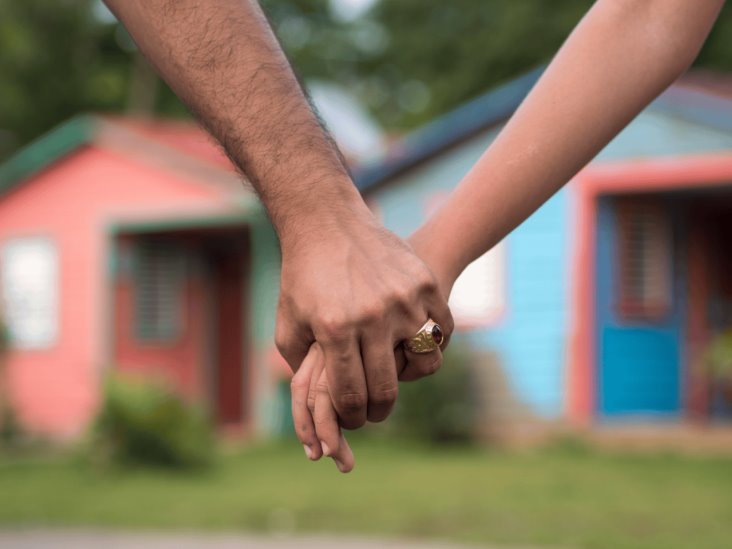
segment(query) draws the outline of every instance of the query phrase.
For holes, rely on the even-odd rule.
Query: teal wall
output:
[[[606,161],[645,158],[657,156],[671,156],[679,154],[698,154],[719,151],[728,151],[732,146],[732,133],[722,131],[696,124],[656,110],[651,107],[643,113],[622,132],[600,153],[595,161]]]
[[[279,247],[275,232],[262,207],[252,216],[250,228],[252,249],[251,264],[250,298],[251,302],[249,324],[253,350],[250,358],[253,362],[254,374],[251,378],[255,384],[250,393],[254,401],[252,405],[254,425],[258,432],[271,434],[284,432],[289,421],[289,399],[282,395],[280,384],[271,363],[274,346],[274,334],[279,286],[280,256]]]
[[[571,191],[564,189],[556,195],[508,237],[506,243],[508,280],[505,314],[498,324],[470,331],[466,336],[474,347],[498,354],[514,396],[540,416],[551,418],[560,416],[563,408],[563,390],[568,316],[569,234]],[[377,210],[385,226],[405,238],[423,222],[431,197],[450,191],[472,166],[497,134],[493,129],[438,156],[369,194],[369,199],[377,204]]]

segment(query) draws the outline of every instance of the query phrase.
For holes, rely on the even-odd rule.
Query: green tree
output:
[[[267,0],[270,14],[288,53],[302,76],[332,79],[348,87],[358,95],[387,128],[400,131],[422,124],[496,85],[550,60],[572,29],[592,4],[592,0],[521,0],[452,0],[448,2],[426,2],[422,0],[379,0],[365,16],[351,22],[342,22],[329,13],[327,0]],[[696,65],[728,72],[732,70],[732,6],[727,4]]]
[[[418,0],[377,0],[369,12],[353,20],[344,20],[333,13],[331,0],[261,0],[286,50],[302,79],[333,80],[351,91],[365,103],[386,128],[399,132],[415,127],[477,95],[551,58],[577,21],[592,4],[591,0],[452,0],[445,2]],[[140,110],[178,116],[187,112],[173,94],[147,68],[124,29],[111,18],[100,16],[100,0],[0,0],[0,159],[46,130],[80,112]],[[726,72],[732,71],[732,5],[727,4],[696,65]]]
[[[142,85],[157,86],[157,77],[151,79],[129,36],[115,20],[104,18],[100,0],[0,0],[0,160],[11,152],[52,127],[81,112],[111,112],[135,109],[134,101],[146,94],[139,92]],[[160,91],[154,94],[152,108],[158,111],[177,114],[185,111],[169,91],[162,86]]]
[[[127,56],[113,45],[114,36],[93,17],[90,0],[0,0],[0,121],[0,155],[28,141],[53,125],[66,119],[83,110],[119,108],[122,103]]]

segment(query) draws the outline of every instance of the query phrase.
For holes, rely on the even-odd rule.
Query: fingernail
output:
[[[345,464],[342,463],[339,459],[335,458],[333,458],[334,461],[337,467],[341,473],[345,473],[349,471],[346,470]]]
[[[324,454],[326,455],[330,455],[330,450],[327,444],[321,441],[321,446]]]
[[[311,461],[313,458],[313,452],[310,446],[305,444],[303,446],[306,455]]]

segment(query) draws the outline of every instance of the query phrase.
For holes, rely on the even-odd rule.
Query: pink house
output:
[[[34,431],[64,437],[79,435],[88,424],[99,401],[102,375],[109,367],[164,376],[186,394],[207,404],[220,425],[247,431],[265,428],[278,376],[273,368],[272,336],[279,256],[273,232],[252,191],[247,190],[227,159],[201,129],[191,124],[102,117],[79,117],[54,130],[0,166],[0,315],[9,329],[12,342],[7,367],[8,395],[23,424]]]

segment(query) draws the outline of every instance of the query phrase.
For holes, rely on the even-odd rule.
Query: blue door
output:
[[[678,240],[681,231],[671,202],[656,198],[614,198],[601,198],[598,212],[596,309],[597,345],[597,410],[600,417],[617,418],[638,416],[665,417],[678,415],[682,408],[681,365],[683,328],[682,301],[679,290],[682,286]]]

